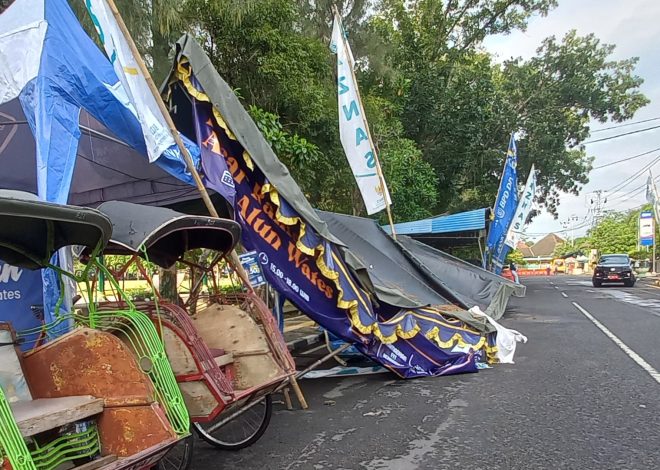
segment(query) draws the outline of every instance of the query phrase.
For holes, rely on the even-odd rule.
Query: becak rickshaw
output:
[[[87,281],[94,262],[90,262],[79,276],[51,264],[50,260],[59,249],[73,245],[84,246],[92,254],[91,259],[104,248],[110,237],[113,226],[106,216],[93,209],[47,203],[28,193],[0,189],[0,259],[14,267],[33,270],[51,268],[56,272],[60,285],[60,296],[52,316],[55,320],[29,331],[14,331],[10,322],[0,322],[0,469],[45,470],[75,468],[79,470],[102,469],[140,469],[163,465],[163,458],[179,442],[185,450],[190,439],[188,415],[156,330],[149,318],[127,305],[113,311],[98,312],[93,302],[89,302],[86,315],[63,309],[64,275],[90,288]],[[24,353],[18,346],[28,339],[36,345]],[[190,461],[186,454],[174,467],[183,469]]]
[[[153,291],[153,301],[135,302],[136,308],[150,316],[162,339],[194,427],[204,441],[224,450],[238,450],[256,442],[268,426],[272,408],[271,393],[285,384],[295,373],[295,365],[273,316],[263,301],[253,291],[223,292],[218,280],[226,269],[219,264],[240,240],[241,227],[233,220],[183,214],[169,209],[114,201],[102,204],[97,208],[113,222],[112,238],[104,250],[104,254],[127,255],[125,262],[111,270],[115,278],[114,287],[130,266],[136,266]],[[166,269],[178,264],[195,273],[186,300],[177,303],[163,299],[147,267],[148,263]],[[122,308],[125,299],[99,303],[99,310]],[[208,262],[204,263],[184,255],[195,250],[206,250]],[[120,292],[115,292],[117,299],[127,298]],[[202,295],[204,279],[208,287]]]

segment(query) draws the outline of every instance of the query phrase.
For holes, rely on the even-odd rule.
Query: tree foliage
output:
[[[613,253],[633,253],[637,251],[638,231],[638,221],[641,210],[631,210],[633,211],[611,213],[607,216],[595,227],[589,233],[589,243],[590,247],[598,250],[600,254]]]
[[[524,256],[522,252],[516,249],[513,249],[508,253],[505,262],[507,264],[515,263],[518,266],[523,266],[527,264],[525,260],[524,261]]]
[[[158,80],[170,66],[167,56],[176,38],[184,31],[196,36],[222,76],[229,82],[255,119],[276,152],[287,165],[312,204],[323,209],[364,215],[363,205],[340,144],[337,119],[336,59],[327,48],[332,24],[331,4],[338,4],[356,61],[356,73],[374,139],[394,202],[393,211],[397,222],[446,212],[491,206],[496,196],[510,132],[517,132],[520,174],[526,174],[533,163],[539,171],[538,182],[541,206],[555,215],[561,192],[577,193],[587,181],[592,159],[583,147],[590,134],[589,121],[624,121],[649,101],[639,91],[642,80],[634,74],[636,59],[612,60],[613,46],[601,43],[594,35],[579,36],[574,30],[562,38],[548,37],[529,60],[514,58],[499,64],[482,46],[486,37],[525,28],[532,15],[545,15],[557,4],[556,0],[294,0],[206,0],[158,1],[116,0],[127,24]]]

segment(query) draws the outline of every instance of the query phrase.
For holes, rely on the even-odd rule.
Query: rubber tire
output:
[[[635,283],[634,279],[633,281],[624,281],[624,286],[630,288],[634,287]]]
[[[600,281],[593,280],[592,283],[593,287],[598,288],[602,287],[602,282]]]
[[[266,409],[263,420],[255,433],[247,440],[239,444],[233,445],[229,445],[221,443],[214,439],[204,432],[199,423],[192,423],[199,437],[209,444],[221,450],[233,451],[237,451],[252,445],[260,439],[266,430],[270,422],[272,414],[272,399],[271,395],[267,395],[263,398],[266,400]]]
[[[181,442],[178,442],[173,449],[179,445],[187,445],[188,448],[183,460],[177,470],[188,470],[192,463],[194,452],[194,435],[191,433],[189,436],[181,440]],[[165,467],[161,461],[155,467],[151,467],[157,470],[171,470],[171,467]]]

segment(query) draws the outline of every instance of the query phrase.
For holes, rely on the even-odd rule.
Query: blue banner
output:
[[[338,247],[318,235],[287,202],[270,183],[237,139],[226,130],[226,123],[219,125],[208,99],[192,75],[181,78],[196,108],[194,115],[199,132],[198,137],[202,148],[209,142],[217,143],[216,151],[224,158],[234,181],[236,218],[242,225],[242,242],[246,249],[255,251],[267,281],[280,293],[316,322],[342,339],[355,344],[358,350],[402,377],[411,377],[452,374],[477,371],[476,360],[486,360],[486,351],[493,352],[486,337],[457,320],[446,317],[436,309],[403,310],[385,305],[374,306],[367,292],[362,289],[344,261]],[[216,158],[208,152],[202,151],[202,158]],[[209,182],[214,175],[205,175]]]
[[[0,260],[0,322],[7,322],[11,324],[15,331],[22,331],[39,327],[43,323],[36,315],[32,307],[41,307],[43,303],[41,271],[32,271],[9,265]],[[21,348],[25,351],[30,349],[34,346],[33,342],[21,344]],[[29,338],[33,341],[37,338]]]
[[[504,168],[496,201],[493,212],[494,219],[492,220],[488,234],[486,255],[485,260],[486,267],[497,274],[501,272],[505,258],[510,249],[505,243],[507,233],[513,219],[518,203],[517,180],[517,149],[513,133],[511,136]]]

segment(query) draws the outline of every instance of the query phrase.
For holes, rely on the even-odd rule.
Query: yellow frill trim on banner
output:
[[[277,209],[275,216],[277,221],[288,226],[299,226],[299,235],[295,245],[300,251],[314,258],[317,266],[323,275],[333,281],[338,291],[337,306],[349,312],[349,319],[353,327],[361,333],[367,335],[372,334],[384,344],[392,344],[399,339],[410,339],[414,337],[420,332],[421,328],[417,323],[410,329],[406,331],[401,324],[403,318],[398,316],[381,324],[386,325],[397,325],[393,334],[386,335],[382,332],[378,321],[366,326],[361,320],[359,314],[359,303],[361,303],[366,311],[370,311],[369,305],[365,302],[363,290],[355,285],[350,275],[345,269],[343,263],[335,254],[331,253],[334,261],[358,296],[357,300],[346,300],[339,279],[340,273],[327,266],[324,260],[325,247],[322,243],[315,247],[308,247],[302,241],[307,229],[304,221],[299,217],[286,217],[281,212],[281,203],[278,191],[273,185],[266,183],[261,189],[262,194],[267,194]],[[219,111],[204,92],[196,88],[191,81],[192,71],[187,58],[182,58],[177,65],[176,76],[183,84],[188,92],[197,100],[211,104],[214,118],[230,139],[237,140]],[[254,171],[254,163],[248,152],[245,149],[242,155],[249,169]],[[417,316],[414,312],[407,312],[406,314]],[[452,328],[459,328],[454,325],[446,325]]]
[[[473,348],[474,350],[478,350],[485,346],[486,338],[482,335],[476,344],[468,343],[460,333],[456,333],[446,341],[443,341],[440,337],[439,331],[440,331],[439,327],[434,327],[426,333],[426,337],[436,343],[441,348],[446,349],[450,349],[457,345],[462,348],[469,347]]]

